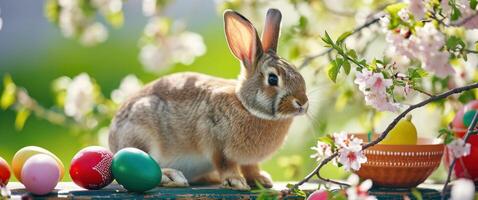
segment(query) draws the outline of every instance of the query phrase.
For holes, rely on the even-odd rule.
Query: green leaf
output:
[[[22,107],[17,113],[15,121],[15,126],[16,130],[22,130],[24,126],[26,121],[30,115],[30,110],[24,107]]]
[[[352,33],[351,31],[347,31],[340,35],[336,42],[337,45],[338,43],[338,45],[342,44],[344,40],[352,34]]]
[[[470,8],[474,9],[472,10],[476,9],[476,8],[478,4],[478,0],[470,0]]]
[[[292,189],[292,193],[300,197],[306,198],[307,195],[306,194],[304,191],[296,188],[294,189]]]
[[[460,38],[456,36],[452,36],[447,39],[446,44],[447,48],[453,50],[460,50],[464,48],[465,48],[466,45],[464,41]]]
[[[401,21],[401,19],[398,14],[399,11],[407,6],[407,4],[405,3],[397,3],[387,6],[385,10],[389,13],[390,19],[389,29],[394,29],[400,25]]]
[[[5,110],[14,104],[16,100],[16,86],[13,81],[10,75],[9,74],[5,74],[3,82],[4,82],[4,90],[0,99],[0,107]]]
[[[462,13],[461,12],[456,3],[456,0],[449,0],[448,3],[452,9],[451,10],[451,20],[454,21],[458,20],[461,16]]]
[[[349,74],[351,70],[351,66],[349,61],[347,60],[346,59],[343,63],[343,66],[342,64],[345,73],[347,74],[345,75],[349,75]]]
[[[421,68],[409,68],[408,71],[408,76],[412,79],[419,79],[427,76],[428,74],[428,72]]]
[[[340,64],[339,66],[337,60],[335,60],[333,61],[329,64],[328,73],[329,78],[335,83],[336,81],[336,79],[340,69]]]
[[[354,49],[350,49],[347,53],[347,55],[353,59],[357,59],[357,54],[355,50]]]
[[[416,188],[412,188],[411,191],[412,195],[414,196],[416,200],[423,200],[423,198],[421,192]]]
[[[294,187],[294,184],[288,183],[286,186],[286,188],[291,189]]]
[[[440,129],[439,132],[438,138],[443,138],[444,142],[444,144],[448,144],[452,142],[454,139],[454,134],[451,130],[444,128],[442,129]]]
[[[80,8],[86,16],[92,16],[96,14],[96,10],[94,6],[92,4],[90,0],[79,0],[78,3],[78,4]]]
[[[466,103],[471,101],[472,100],[476,99],[475,96],[474,92],[470,91],[466,91],[462,92],[459,96],[458,99],[460,102],[465,104]]]
[[[294,59],[299,58],[300,55],[301,57],[301,52],[299,46],[297,45],[293,45],[295,46],[291,46],[291,48],[289,52],[289,59],[293,60]]]
[[[332,136],[327,135],[325,136],[323,136],[318,139],[318,141],[325,143],[332,146],[335,146],[334,141],[331,137]]]
[[[259,200],[277,200],[279,195],[277,191],[273,190],[269,190],[265,188],[257,181],[256,182],[256,187],[257,185],[258,189],[251,191],[255,193],[259,193],[259,194],[257,198]]]
[[[308,24],[308,19],[304,16],[301,15],[299,19],[299,28],[303,30],[306,29],[306,28]]]
[[[322,39],[325,43],[333,46],[334,45],[333,41],[327,31],[325,31],[325,37],[322,37]]]

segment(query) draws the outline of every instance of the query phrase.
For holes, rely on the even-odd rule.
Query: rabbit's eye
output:
[[[277,75],[273,74],[269,74],[268,77],[268,84],[272,86],[277,86],[278,84],[278,79]]]

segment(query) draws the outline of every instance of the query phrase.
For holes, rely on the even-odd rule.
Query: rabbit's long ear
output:
[[[280,25],[282,16],[280,10],[270,8],[267,13],[266,18],[266,19],[262,36],[262,40],[263,52],[267,52],[271,50],[275,52],[277,51],[278,40],[280,32]]]
[[[227,9],[224,13],[225,33],[228,43],[230,49],[236,58],[242,61],[244,65],[249,72],[253,72],[254,71],[257,60],[262,53],[262,49],[259,37],[256,30],[253,26],[251,22],[244,17],[238,13]]]

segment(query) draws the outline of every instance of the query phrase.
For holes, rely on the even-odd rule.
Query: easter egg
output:
[[[129,191],[136,192],[144,192],[153,188],[157,186],[161,181],[162,175],[161,170],[159,166],[153,158],[148,154],[141,150],[134,148],[124,148],[119,151],[114,155],[112,165],[112,171],[116,181]]]
[[[44,154],[38,154],[30,157],[24,164],[21,174],[22,182],[27,190],[34,194],[39,195],[44,195],[49,193],[54,190],[59,180],[60,174],[60,170],[58,166],[57,161],[52,157],[48,155]]]
[[[13,158],[12,163],[13,172],[16,178],[22,183],[21,172],[25,162],[31,157],[34,155],[39,154],[44,154],[50,156],[56,161],[58,166],[60,170],[60,174],[59,179],[60,181],[64,174],[64,166],[62,162],[61,162],[59,158],[49,151],[43,148],[35,146],[27,146],[17,151]]]
[[[111,169],[113,154],[107,149],[103,147],[95,146],[90,146],[92,147],[87,147],[79,151],[73,158],[71,162],[71,166],[69,171],[72,179],[74,183],[84,188],[89,189],[100,189],[110,184],[113,180]]]
[[[8,164],[4,159],[0,157],[0,186],[6,186],[8,184],[11,174]]]
[[[453,119],[452,123],[451,121],[451,127],[452,125],[453,129],[466,129],[466,127],[463,122],[464,110],[464,108],[460,108]]]
[[[464,114],[471,110],[478,110],[478,100],[474,100],[467,103],[467,104],[460,109],[459,109],[454,118],[452,122],[452,128],[455,129],[461,130],[462,129],[467,129],[467,127],[464,122]],[[470,120],[471,122],[471,119]]]
[[[309,195],[310,196],[306,199],[309,200],[327,200],[328,198],[328,192],[325,190],[318,190]]]
[[[469,127],[471,125],[471,121],[472,122],[474,117],[477,112],[476,110],[470,110],[466,112],[463,116],[463,124],[467,127]]]
[[[414,125],[411,121],[411,115],[408,115],[406,119],[403,119],[399,121],[396,125],[380,143],[380,144],[393,145],[414,145],[417,143],[417,139],[418,139],[416,127]]]

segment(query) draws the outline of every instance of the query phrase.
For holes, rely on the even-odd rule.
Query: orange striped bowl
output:
[[[378,144],[365,150],[364,153],[367,158],[367,162],[362,164],[360,170],[356,172],[361,179],[371,179],[375,186],[408,188],[417,186],[426,180],[431,174],[440,164],[444,149],[444,145],[438,140],[419,138],[417,144],[418,145],[386,145]],[[367,142],[366,135],[355,135]]]

